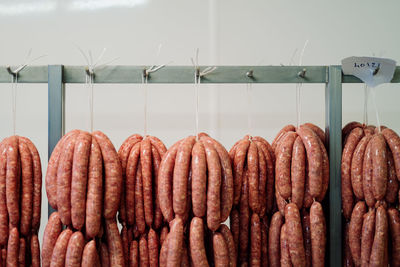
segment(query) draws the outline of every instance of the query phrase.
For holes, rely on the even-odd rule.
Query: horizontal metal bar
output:
[[[328,66],[218,66],[216,70],[201,79],[201,83],[300,83],[327,83],[329,78],[327,75]],[[143,70],[147,67],[144,66],[106,66],[95,70],[94,83],[141,83]],[[167,66],[155,72],[150,74],[148,83],[194,83],[194,68],[191,66]],[[48,70],[48,66],[28,66],[21,71],[18,76],[18,82],[23,83],[47,83]],[[64,66],[63,79],[63,83],[85,83],[85,66]],[[0,66],[0,83],[11,83],[11,76],[8,72],[6,66]],[[343,74],[342,83],[362,83],[359,79],[353,76]],[[400,83],[400,65],[396,69],[392,83]],[[304,78],[299,77],[299,73],[304,69],[306,69]],[[252,78],[245,75],[252,69]],[[203,65],[200,69],[205,69]]]

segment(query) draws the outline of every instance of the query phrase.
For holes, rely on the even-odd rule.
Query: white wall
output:
[[[301,50],[306,39],[310,41],[304,56],[303,65],[320,65],[339,64],[342,58],[353,55],[378,55],[400,60],[400,40],[398,33],[400,2],[395,0],[387,1],[366,0],[348,1],[275,1],[255,0],[251,1],[225,0],[218,1],[160,0],[57,0],[0,0],[0,65],[10,65],[22,63],[29,48],[33,48],[33,56],[48,54],[46,58],[39,60],[35,64],[67,64],[84,65],[84,60],[75,45],[92,52],[96,57],[105,46],[107,50],[104,60],[120,57],[114,64],[154,64],[158,45],[164,44],[157,63],[165,63],[172,60],[174,65],[190,65],[190,57],[194,56],[195,48],[200,48],[200,64],[243,65],[288,65],[295,49]],[[130,133],[143,133],[143,89],[137,85],[95,85],[94,127],[103,131],[109,135],[117,148]],[[248,132],[247,121],[246,85],[201,86],[200,95],[200,129],[208,132],[221,141],[229,149],[233,142]],[[194,87],[190,85],[151,85],[149,89],[148,133],[158,136],[169,146],[177,140],[194,132]],[[254,85],[253,90],[252,118],[254,123],[252,134],[264,136],[270,141],[283,125],[296,122],[295,99],[295,85]],[[41,153],[44,174],[47,164],[47,85],[25,85],[18,86],[17,111],[17,134],[31,137]],[[76,128],[89,129],[88,93],[82,85],[67,85],[66,130]],[[400,85],[384,85],[377,89],[377,102],[382,122],[400,132],[400,104]],[[302,121],[312,121],[324,127],[324,85],[304,85],[302,89]],[[363,119],[363,85],[345,85],[343,93],[343,122]],[[10,84],[0,84],[0,139],[12,134],[11,89]],[[47,201],[44,193],[43,198],[43,214],[41,234],[46,223]],[[370,110],[370,122],[376,124],[372,106]],[[298,54],[293,60],[298,64],[299,58]]]

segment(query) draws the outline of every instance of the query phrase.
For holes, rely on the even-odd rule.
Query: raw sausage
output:
[[[85,241],[82,233],[78,231],[74,233],[73,233],[69,239],[68,245],[65,258],[65,266],[72,267],[81,267],[82,255],[85,244]]]
[[[19,225],[20,217],[19,209],[20,207],[19,203],[20,191],[19,178],[20,172],[19,165],[20,167],[18,148],[18,140],[17,136],[12,136],[8,138],[7,158],[6,177],[6,198],[7,208],[9,216],[9,220],[10,226],[16,227]]]
[[[239,244],[240,222],[239,211],[235,208],[233,208],[231,213],[230,216],[230,230],[231,230],[234,241],[236,254],[237,256],[239,253]]]
[[[121,236],[121,240],[123,249],[125,262],[125,266],[128,266],[129,264],[129,258],[126,256],[129,255],[129,245],[130,243],[128,235],[128,230],[126,226],[127,225],[123,225],[120,236]]]
[[[147,241],[145,236],[142,236],[139,241],[139,259],[140,265],[141,267],[145,267],[149,266],[149,253],[148,248]]]
[[[279,212],[275,212],[271,219],[269,231],[268,250],[269,265],[272,267],[279,267],[280,265],[281,252],[280,248],[280,244],[281,228],[283,224],[283,218],[282,214],[278,211]]]
[[[374,237],[375,229],[375,209],[371,209],[369,212],[364,215],[362,228],[361,243],[361,266],[368,266],[369,264],[370,256]]]
[[[330,169],[329,158],[325,147],[321,140],[317,139],[318,142],[321,150],[322,156],[322,186],[320,195],[316,198],[318,200],[317,201],[321,202],[323,201],[329,186],[330,176]]]
[[[385,255],[385,245],[388,241],[388,221],[386,211],[382,206],[377,208],[376,213],[375,232],[374,239],[371,251],[370,260],[370,267],[376,267],[384,265]]]
[[[391,241],[392,239],[391,261],[391,265],[389,266],[400,266],[400,215],[398,210],[394,208],[389,208],[388,211],[388,215],[390,231]]]
[[[249,192],[249,205],[252,211],[256,213],[260,213],[260,208],[259,185],[259,166],[258,152],[257,145],[253,142],[251,142],[249,148],[247,155],[248,180]]]
[[[51,259],[51,263],[50,266],[53,267],[63,267],[65,264],[66,254],[69,241],[73,233],[70,229],[65,229],[59,236],[55,245],[53,251]]]
[[[149,136],[148,138],[150,139],[152,146],[156,147],[157,150],[161,158],[163,157],[167,150],[164,144],[161,140],[154,136]]]
[[[158,189],[157,191],[158,185],[158,177],[159,169],[161,161],[161,158],[157,150],[153,145],[152,147],[152,158],[153,164],[154,182],[154,186],[155,190],[153,190],[154,204],[155,202],[154,213],[154,219],[153,226],[154,224],[154,229],[158,229],[162,226],[163,220],[163,216],[161,211],[159,202],[158,197]]]
[[[11,229],[8,240],[7,251],[7,266],[18,266],[19,249],[20,242],[18,229],[15,227]]]
[[[173,267],[180,266],[182,253],[183,237],[183,224],[182,220],[178,217],[171,222],[171,229],[167,239],[168,250],[167,259],[167,267]]]
[[[261,219],[261,266],[264,267],[268,267],[268,225],[267,218],[265,217]]]
[[[324,146],[326,145],[325,138],[325,134],[323,130],[316,125],[311,123],[304,123],[303,125],[309,128],[316,133],[316,134],[324,145]]]
[[[190,136],[185,138],[179,146],[177,153],[173,175],[173,197],[172,195],[173,203],[173,209],[176,214],[182,216],[185,214],[188,194],[187,190],[188,186],[188,178],[190,166],[190,161],[191,153],[195,140],[195,136]]]
[[[152,185],[153,187],[152,179],[153,175],[152,170],[151,145],[150,138],[146,138],[141,142],[140,153],[140,160],[142,168],[143,192],[143,196],[145,221],[148,226],[151,227],[153,222],[153,198]]]
[[[293,147],[291,165],[291,201],[297,205],[299,209],[303,206],[304,193],[305,177],[305,167],[306,163],[305,156],[305,150],[304,146],[300,137],[298,136],[295,141]]]
[[[287,233],[289,246],[289,250],[291,261],[294,266],[305,266],[306,263],[305,258],[305,254],[301,222],[300,215],[299,211],[297,207],[294,203],[289,203],[285,208],[285,222],[287,229]]]
[[[345,231],[344,242],[343,247],[344,247],[343,266],[346,267],[354,267],[353,259],[352,258],[350,249],[349,244],[349,223],[347,222],[345,226]]]
[[[53,212],[50,217],[49,216],[48,222],[44,231],[42,247],[42,266],[45,267],[49,267],[51,262],[52,257],[53,249],[56,243],[57,239],[60,234],[62,230],[62,225],[58,212]]]
[[[286,222],[282,227],[280,233],[280,253],[281,251],[280,266],[283,267],[290,267],[292,266],[292,262],[290,256],[288,235],[287,231],[287,227]]]
[[[110,259],[107,245],[105,243],[101,243],[100,248],[100,256],[101,266],[104,267],[110,267]]]
[[[324,266],[326,239],[326,229],[325,218],[323,212],[322,205],[318,202],[314,202],[310,209],[310,225],[312,252],[312,267]]]
[[[38,238],[39,237],[35,234],[31,236],[30,246],[31,260],[31,267],[40,267],[40,247]]]
[[[136,225],[138,229],[139,233],[143,234],[145,231],[145,226],[146,228],[144,214],[143,191],[142,172],[141,164],[139,163],[138,169],[136,173],[135,186],[135,215]]]
[[[82,258],[82,262],[81,267],[95,267],[99,266],[99,257],[96,248],[96,244],[94,240],[92,240],[86,244],[83,250]]]
[[[276,172],[276,187],[280,195],[285,199],[289,199],[291,196],[291,187],[292,189],[291,180],[291,163],[293,146],[297,136],[295,132],[287,132],[280,143],[276,150],[277,152],[275,174]]]
[[[397,199],[397,195],[399,190],[399,183],[397,179],[395,169],[393,156],[390,150],[388,148],[387,150],[387,160],[388,167],[387,165],[388,170],[387,189],[385,199],[388,203],[395,203]]]
[[[92,133],[100,147],[102,154],[104,165],[105,176],[104,181],[104,199],[103,214],[104,218],[109,219],[114,218],[118,210],[120,202],[122,183],[122,173],[121,166],[118,155],[114,147],[108,137],[103,133],[99,131],[96,131]]]
[[[370,135],[365,135],[359,142],[356,147],[352,157],[351,166],[351,179],[352,187],[354,194],[357,198],[361,200],[364,199],[363,183],[362,179],[363,171],[363,164],[364,156],[366,149],[367,145],[371,139],[373,137]]]
[[[148,242],[147,240],[148,246],[149,262],[149,266],[152,267],[158,267],[159,246],[159,242],[157,233],[152,229],[150,229],[148,233]]]
[[[0,144],[0,246],[3,246],[7,244],[7,240],[9,231],[8,224],[9,226],[8,217],[8,213],[6,201],[6,172],[7,160],[6,156],[7,150],[7,139],[4,139]]]
[[[229,266],[231,267],[235,267],[236,265],[237,258],[236,255],[236,250],[234,240],[231,232],[228,227],[224,224],[221,224],[218,231],[223,235],[221,236],[223,236],[228,248],[229,258]]]
[[[392,130],[388,128],[387,128],[382,131],[382,132],[391,151],[393,155],[396,171],[397,177],[400,181],[400,137]]]
[[[214,266],[217,267],[225,267],[229,265],[229,257],[228,248],[225,241],[223,237],[220,233],[216,233],[213,235],[213,239],[214,259]]]
[[[291,125],[287,125],[281,129],[276,136],[271,144],[271,146],[274,152],[279,144],[280,140],[287,132],[294,131],[296,130],[295,126]]]
[[[204,227],[202,218],[194,217],[191,222],[190,226],[189,241],[191,260],[193,267],[198,267],[209,266],[208,264],[206,252],[204,244]]]
[[[207,176],[206,171],[207,173],[206,157],[204,147],[201,142],[196,142],[193,148],[192,153],[192,164],[191,162],[192,170],[192,200],[193,212],[195,216],[200,217],[205,216],[206,212],[206,190]]]
[[[135,144],[131,150],[129,156],[127,163],[126,171],[125,190],[125,196],[126,216],[126,220],[129,225],[133,225],[135,221],[135,204],[136,206],[135,199],[135,185],[138,181],[136,179],[138,170],[139,158],[141,144],[139,143]]]
[[[160,235],[160,246],[162,246],[168,234],[169,230],[168,231],[168,226],[164,226],[161,230]]]
[[[129,260],[129,266],[132,267],[138,267],[139,265],[139,259],[138,242],[135,240],[133,240],[130,245]]]
[[[370,141],[367,145],[363,161],[363,180],[362,184],[363,188],[364,196],[366,202],[369,207],[374,207],[376,202],[372,191],[372,171],[373,173],[372,164],[372,156],[371,143]]]
[[[239,251],[238,256],[241,263],[247,259],[248,253],[249,231],[250,216],[250,212],[248,202],[248,172],[245,168],[243,179],[242,192],[240,203],[239,212],[240,223],[239,238]]]
[[[115,219],[108,219],[106,220],[105,221],[105,227],[109,252],[110,266],[117,267],[123,267],[124,265],[124,257],[121,238],[120,237],[117,224]]]
[[[388,173],[387,168],[387,160],[386,143],[384,138],[382,134],[377,134],[371,139],[372,161],[372,166],[373,170],[372,177],[372,191],[374,196],[376,200],[381,200],[385,197],[386,193],[387,185],[387,177]]]
[[[361,237],[362,231],[363,217],[366,212],[366,206],[364,202],[363,201],[359,201],[355,206],[352,213],[349,228],[349,244],[353,260],[356,266],[360,266],[361,264]]]
[[[81,131],[76,140],[73,157],[72,175],[71,186],[71,220],[73,225],[76,230],[81,230],[85,222],[86,208],[86,196],[88,177],[88,171],[89,159],[91,147],[91,143],[92,136],[87,132]]]
[[[255,213],[254,212],[251,218],[251,228],[250,243],[251,241],[250,250],[250,266],[261,266],[261,225],[259,216]]]
[[[237,147],[233,162],[234,170],[233,168],[234,174],[234,199],[233,204],[235,205],[239,204],[241,193],[242,179],[245,160],[247,155],[247,151],[250,144],[250,141],[247,139],[243,139],[237,146]]]
[[[264,217],[267,211],[267,191],[266,193],[267,185],[267,166],[265,157],[263,152],[261,148],[257,145],[258,153],[258,161],[259,165],[258,166],[259,172],[258,176],[259,182],[258,192],[259,190],[260,211],[259,213],[260,217]]]
[[[308,267],[312,266],[312,249],[311,238],[310,219],[310,215],[308,211],[304,208],[301,212],[302,220],[302,224],[304,243],[306,262],[306,266]]]
[[[103,187],[103,172],[102,157],[101,153],[100,148],[95,138],[92,138],[88,171],[88,185],[87,189],[86,210],[86,217],[85,224],[86,234],[89,238],[93,238],[98,235],[100,231],[101,223],[102,205]]]

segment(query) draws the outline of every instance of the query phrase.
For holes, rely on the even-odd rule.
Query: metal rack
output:
[[[325,84],[325,124],[330,163],[330,183],[329,187],[327,221],[329,231],[327,249],[328,261],[330,266],[342,266],[342,226],[341,203],[341,166],[342,138],[341,134],[342,124],[342,83],[362,83],[359,79],[353,76],[342,75],[341,66],[219,66],[212,74],[202,78],[201,83],[223,83],[227,84],[234,83],[318,83]],[[69,83],[85,83],[86,73],[86,66],[79,66],[48,65],[50,66],[35,66],[27,67],[18,74],[18,83],[48,83],[48,152],[49,158],[55,146],[64,133],[64,105],[65,99],[64,84]],[[94,83],[142,83],[142,77],[145,66],[107,66],[95,71]],[[194,83],[194,68],[189,66],[167,66],[150,75],[147,83]],[[0,67],[0,83],[9,83],[11,79],[6,67]],[[400,83],[400,67],[397,66],[392,83]],[[53,211],[49,205],[49,214]]]

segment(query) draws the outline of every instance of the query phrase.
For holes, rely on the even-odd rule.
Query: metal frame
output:
[[[202,79],[202,83],[325,83],[325,122],[330,162],[330,183],[328,201],[328,210],[327,214],[329,231],[327,255],[330,266],[342,266],[342,227],[341,204],[341,163],[342,141],[341,131],[342,127],[342,83],[362,83],[359,79],[353,76],[342,76],[341,66],[219,66],[216,70]],[[48,83],[48,152],[49,158],[55,146],[64,133],[64,104],[65,98],[64,87],[65,83],[85,83],[86,66],[72,66],[50,65],[48,66],[35,66],[27,67],[18,74],[18,83]],[[95,71],[94,83],[142,83],[142,76],[146,66],[107,66]],[[187,66],[167,66],[149,75],[148,83],[194,83],[194,68]],[[9,83],[11,79],[6,67],[0,67],[0,83]],[[397,66],[392,83],[400,83],[400,67]],[[53,211],[49,204],[49,215]]]

